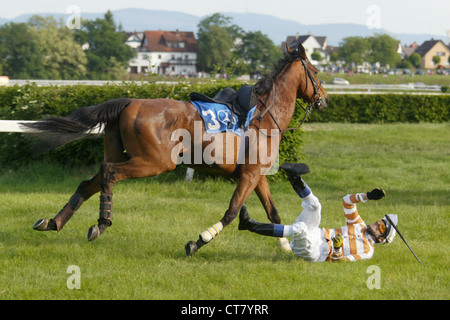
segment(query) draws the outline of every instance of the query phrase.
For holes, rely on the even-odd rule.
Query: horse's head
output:
[[[292,50],[286,44],[286,49],[288,54],[294,55],[298,56],[298,61],[296,67],[299,68],[299,72],[304,73],[303,79],[300,83],[297,92],[297,97],[304,100],[307,103],[311,105],[319,110],[326,108],[328,104],[328,94],[322,85],[320,81],[317,76],[318,70],[309,60],[306,54],[305,48],[300,43],[297,48],[298,49]]]

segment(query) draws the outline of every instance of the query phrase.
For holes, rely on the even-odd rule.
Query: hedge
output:
[[[86,85],[37,87],[34,83],[22,86],[0,87],[0,120],[35,120],[50,115],[66,115],[78,108],[97,104],[117,97],[144,98],[168,98],[180,100],[189,100],[189,93],[194,91],[213,96],[220,90],[228,86],[238,89],[243,83],[236,81],[219,81],[204,83],[191,82],[172,84],[147,84],[125,83],[120,85],[112,84],[101,86],[90,86]],[[443,122],[449,120],[450,95],[402,95],[386,94],[356,95],[339,94],[331,95],[328,108],[321,112],[315,111],[308,118],[308,122],[345,122],[380,123],[403,122]],[[101,163],[103,155],[103,139],[87,139],[66,145],[38,158],[56,162],[68,166],[83,166]],[[0,133],[0,164],[2,169],[15,168],[33,161],[31,151],[32,141],[21,133]],[[280,161],[299,162],[302,157],[302,130],[288,132],[284,135],[280,148]],[[297,126],[303,117],[304,111],[297,107],[290,126]]]
[[[323,112],[313,112],[309,119],[310,122],[337,122],[360,123],[383,123],[406,122],[414,123],[423,122],[445,122],[449,120],[450,110],[450,95],[419,95],[397,94],[340,94],[336,95],[330,95],[330,100],[328,108]]]

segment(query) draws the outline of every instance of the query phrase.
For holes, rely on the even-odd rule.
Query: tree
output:
[[[264,72],[270,69],[273,65],[281,56],[281,51],[268,36],[259,31],[255,32],[247,32],[242,36],[240,44],[236,47],[235,56],[240,58],[246,66],[242,71],[246,71],[246,73],[254,73],[255,71]]]
[[[368,56],[368,62],[373,63],[379,62],[381,66],[395,66],[401,61],[401,57],[397,50],[399,42],[395,39],[386,34],[379,35],[368,38],[368,42],[370,49],[370,53]]]
[[[407,59],[406,59],[402,61],[398,63],[397,63],[396,67],[399,68],[406,69],[410,69],[412,67],[412,63]]]
[[[14,79],[38,79],[47,78],[42,64],[43,56],[42,48],[40,48],[34,37],[34,33],[31,31],[26,23],[13,23],[11,22],[0,27],[0,60],[2,63],[3,74]]]
[[[435,65],[438,65],[440,63],[441,59],[441,57],[437,55],[436,55],[432,57],[432,60]]]
[[[232,18],[216,13],[206,17],[199,22],[198,27],[198,46],[199,44],[198,61],[201,69],[208,72],[216,70],[218,68],[224,69],[230,62],[232,54],[231,50],[234,46],[234,40],[240,33],[240,28],[237,26],[231,23]]]
[[[227,30],[216,25],[212,25],[208,32],[199,37],[199,47],[198,60],[202,69],[209,72],[219,68],[225,68],[229,64],[231,56],[231,51],[233,47],[233,39]]]
[[[322,59],[322,57],[320,53],[318,52],[314,52],[311,54],[311,58],[316,61],[321,61]]]
[[[359,64],[364,62],[368,62],[373,64],[378,62],[382,66],[388,66],[386,65],[395,66],[400,62],[401,58],[400,54],[397,51],[398,41],[386,34],[376,35],[368,38],[356,37],[347,37],[341,42],[339,52],[340,56],[345,60],[347,65],[351,65],[352,63]]]
[[[335,51],[331,53],[330,57],[330,61],[334,62],[338,61],[340,56],[339,57],[339,52],[337,51]]]
[[[74,39],[73,31],[64,26],[62,22],[58,25],[55,19],[51,17],[44,18],[36,15],[30,18],[29,22],[34,38],[43,52],[42,60],[42,64],[48,79],[81,79],[85,77],[86,73],[86,67],[87,59],[85,54],[80,45]]]
[[[420,64],[422,57],[417,53],[415,52],[411,54],[408,59],[414,67],[418,68],[420,65]]]
[[[361,64],[366,61],[370,51],[370,46],[368,41],[366,38],[355,36],[349,37],[343,39],[343,40],[340,44],[339,53],[340,57],[346,62],[346,65],[351,65],[352,63],[357,64]]]
[[[94,22],[90,20],[82,22],[82,28],[76,32],[76,39],[79,44],[83,45],[87,44],[88,48],[86,51],[87,61],[88,77],[92,79],[120,79],[123,75],[130,59],[134,57],[135,53],[132,48],[125,44],[125,34],[118,31],[114,21],[112,13],[109,11],[105,14],[104,19],[97,18]]]

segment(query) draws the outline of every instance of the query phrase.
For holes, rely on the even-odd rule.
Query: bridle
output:
[[[308,67],[309,63],[311,62],[307,59],[305,60],[301,59],[302,64],[305,70],[306,76],[304,77],[308,77],[311,82],[313,86],[314,93],[310,101],[307,101],[305,97],[308,87],[308,82],[306,78],[306,81],[305,90],[303,91],[302,96],[302,100],[310,105],[312,105],[317,108],[320,107],[323,102],[323,100],[319,95],[319,91],[322,85],[320,81],[318,86],[311,72]]]
[[[270,110],[274,106],[275,88],[275,84],[272,85],[271,94],[272,92],[272,100],[269,106],[262,100],[259,97],[258,100],[262,105],[265,109],[257,115],[252,118],[249,125],[253,123],[262,133],[260,126],[264,116],[267,112],[270,115],[274,122],[277,126],[280,132],[274,135],[269,135],[263,132],[266,136],[270,136],[270,137],[284,134],[286,132],[292,130],[299,130],[306,120],[307,116],[311,113],[313,108],[319,108],[325,101],[320,97],[319,93],[322,83],[317,84],[311,72],[308,67],[308,64],[311,62],[307,59],[300,59],[300,60],[305,71],[305,77],[306,83],[304,91],[301,95],[301,99],[309,105],[306,108],[299,104],[296,98],[296,104],[300,106],[305,112],[305,114],[299,126],[293,128],[289,128],[282,130],[280,126]],[[311,81],[313,88],[314,92],[312,97],[308,101],[305,97],[308,87],[309,82],[308,79]],[[259,126],[255,125],[252,121],[256,118],[259,122]]]

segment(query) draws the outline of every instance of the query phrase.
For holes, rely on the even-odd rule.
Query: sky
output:
[[[180,11],[198,16],[205,16],[217,12],[255,13],[271,15],[283,19],[290,20],[309,25],[328,23],[355,23],[385,29],[394,33],[435,34],[445,36],[450,30],[450,0],[310,0],[306,1],[302,0],[125,0],[7,0],[0,0],[0,18],[11,19],[19,15],[27,13],[66,13],[68,8],[74,5],[79,7],[82,16],[83,12],[96,13],[102,13],[108,10],[115,10],[129,8],[140,8],[152,10]]]

